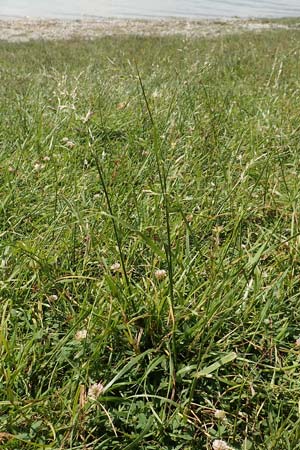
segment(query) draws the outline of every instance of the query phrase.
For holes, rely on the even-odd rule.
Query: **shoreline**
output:
[[[238,18],[226,19],[181,19],[176,18],[146,19],[120,19],[116,18],[95,20],[91,19],[66,20],[60,19],[12,18],[14,19],[0,19],[0,40],[8,42],[27,42],[31,40],[67,40],[80,38],[81,39],[94,39],[106,36],[137,35],[135,36],[162,36],[179,35],[187,37],[209,37],[251,31],[257,31],[280,29],[300,29],[300,17],[298,22],[290,24],[271,19],[242,19]]]

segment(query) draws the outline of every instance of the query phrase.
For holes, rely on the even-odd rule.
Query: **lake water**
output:
[[[0,0],[0,17],[21,17],[25,16],[34,17],[60,18],[67,19],[121,17],[128,18],[182,17],[205,18],[215,18],[220,17],[227,18],[235,16],[242,17],[271,17],[300,16],[300,0]]]

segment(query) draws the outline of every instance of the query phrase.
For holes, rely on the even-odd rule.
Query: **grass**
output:
[[[214,439],[224,439],[232,449],[300,450],[299,381],[300,347],[295,344],[300,334],[299,281],[299,176],[300,154],[299,127],[299,43],[300,31],[278,30],[209,39],[110,37],[95,41],[35,42],[24,44],[0,43],[1,108],[0,151],[1,202],[0,381],[0,444],[4,450],[43,449],[211,449]],[[97,383],[100,393],[96,400],[88,398],[89,388]]]

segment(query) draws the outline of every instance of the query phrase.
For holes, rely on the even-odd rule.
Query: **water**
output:
[[[21,17],[25,16],[34,17],[57,18],[68,19],[91,18],[103,18],[112,17],[135,18],[174,17],[215,18],[220,17],[227,18],[235,16],[242,17],[275,17],[300,16],[300,0],[0,0],[0,17]]]

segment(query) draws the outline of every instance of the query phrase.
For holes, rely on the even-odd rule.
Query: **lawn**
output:
[[[154,37],[108,37],[92,41],[84,40],[18,43],[0,42],[0,237],[0,447],[6,450],[42,449],[47,450],[104,449],[211,450],[300,450],[300,299],[300,231],[299,216],[300,184],[300,29],[244,33],[214,38]]]

